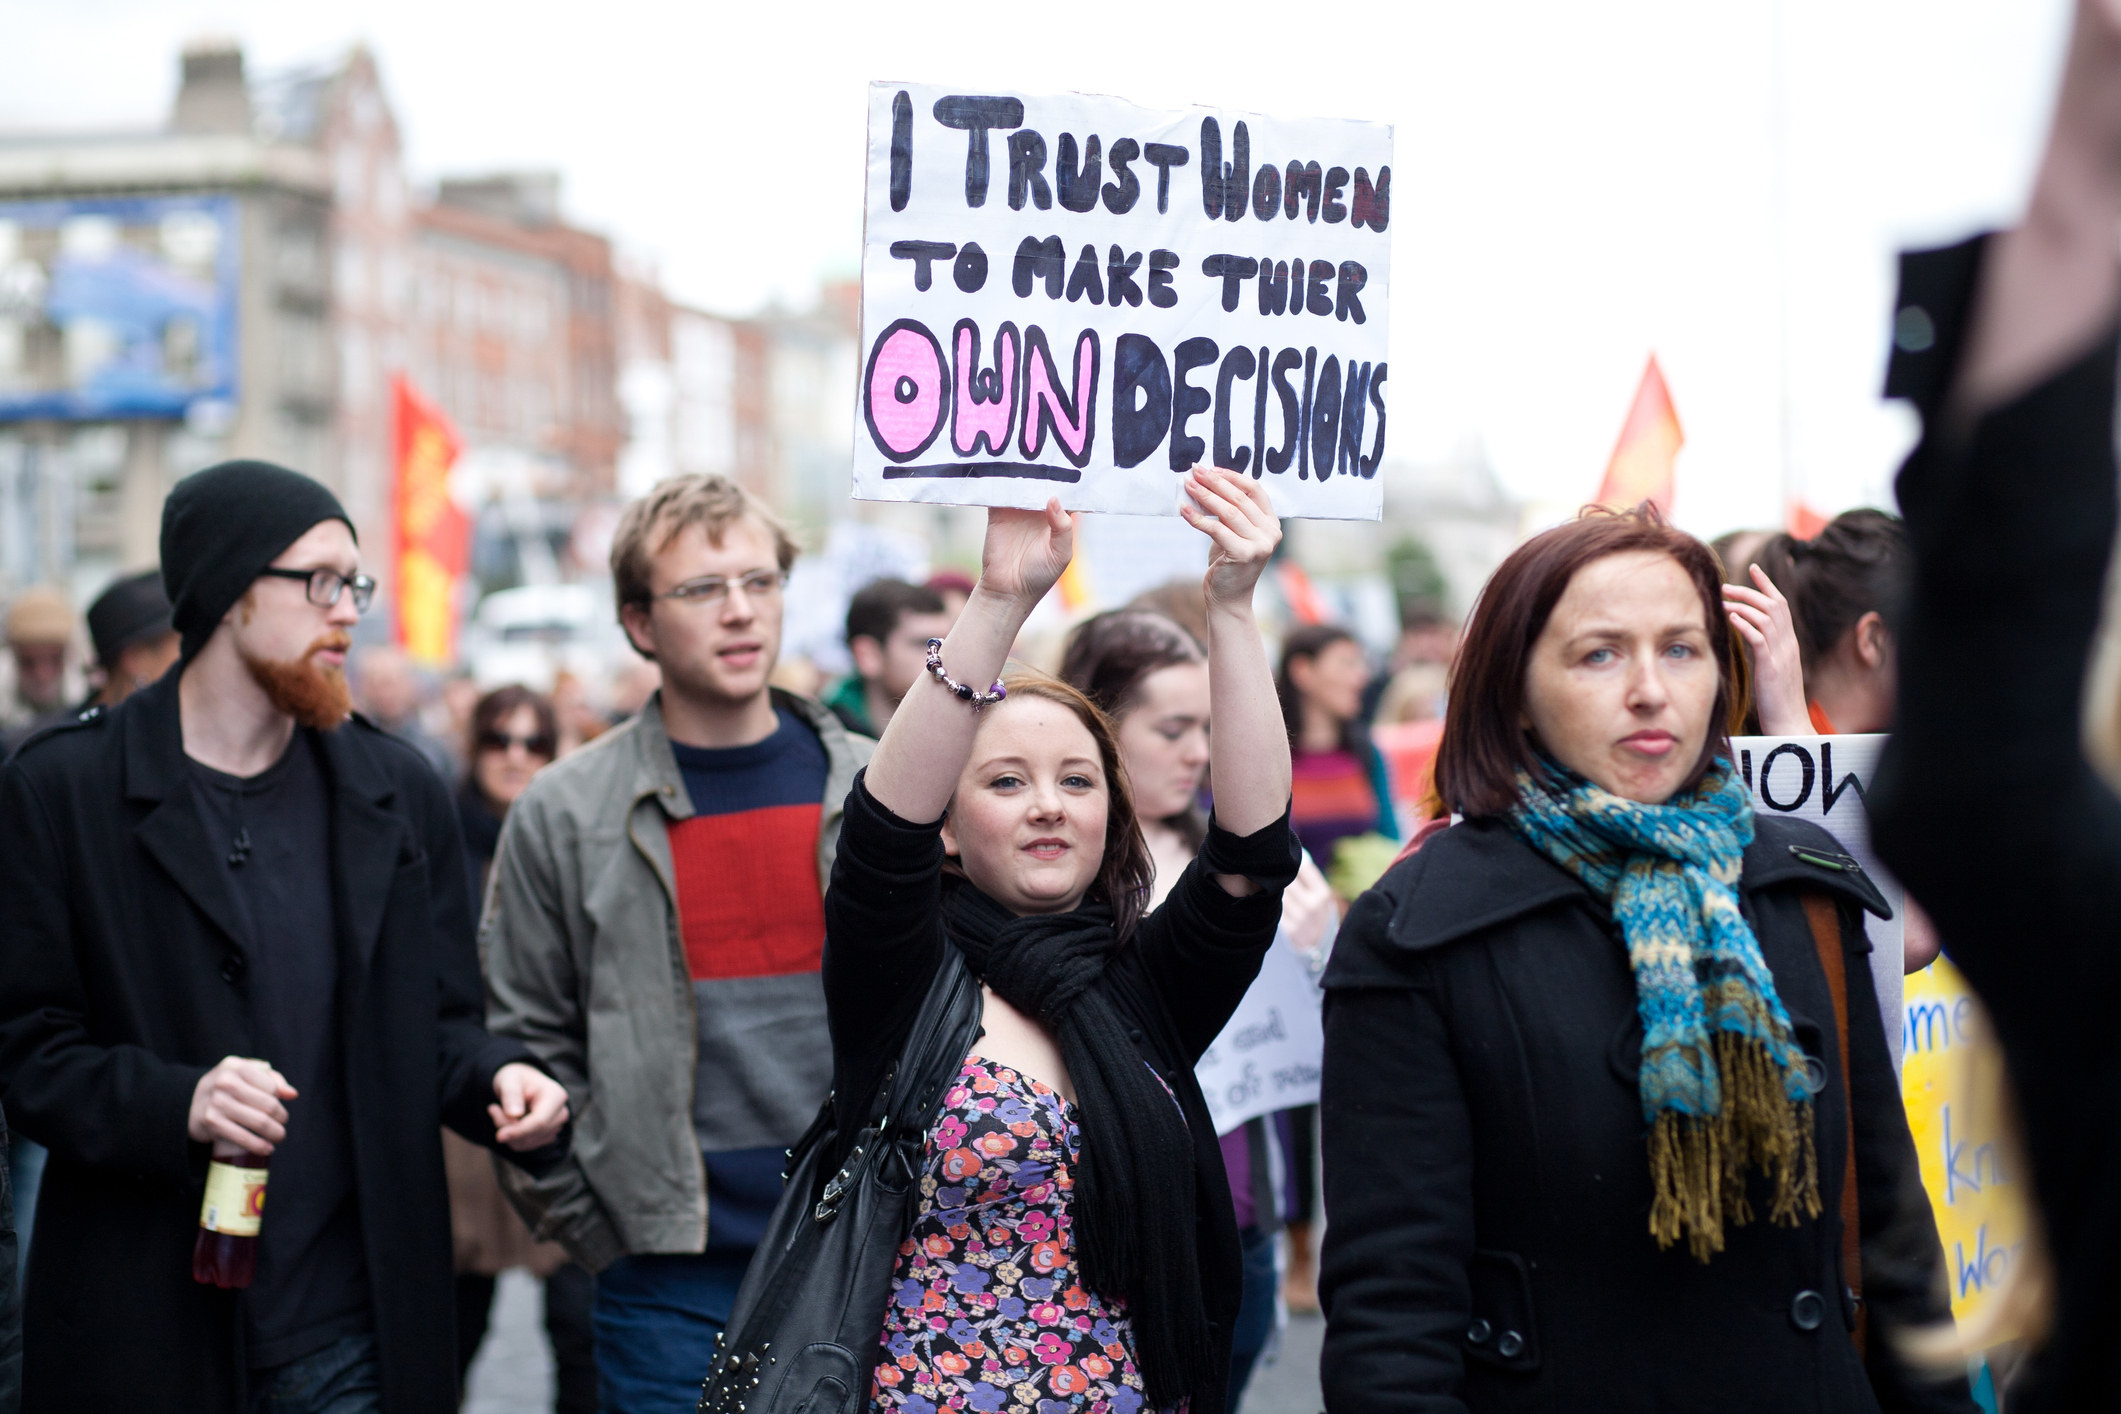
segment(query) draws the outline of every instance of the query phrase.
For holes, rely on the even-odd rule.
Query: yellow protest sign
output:
[[[1944,1251],[1954,1317],[1962,1323],[1978,1315],[2008,1278],[2028,1234],[2026,1176],[2015,1168],[2013,1150],[2002,1141],[2004,1072],[2001,1054],[1966,980],[1947,959],[1942,958],[1905,978],[1902,1089],[1907,1116]]]

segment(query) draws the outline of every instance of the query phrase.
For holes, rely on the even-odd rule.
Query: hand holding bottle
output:
[[[188,1134],[192,1141],[215,1144],[218,1151],[228,1144],[256,1156],[268,1156],[285,1137],[288,1112],[285,1103],[299,1094],[269,1063],[259,1059],[227,1056],[201,1077],[195,1088],[189,1113]]]

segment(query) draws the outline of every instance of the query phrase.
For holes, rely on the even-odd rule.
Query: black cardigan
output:
[[[1900,697],[1896,727],[1870,800],[1878,851],[1935,920],[1945,949],[1986,1003],[2015,1082],[2036,1195],[2056,1268],[2059,1324],[2012,1393],[2012,1411],[2113,1408],[2121,1390],[2121,1120],[2112,1006],[2121,984],[2121,799],[2091,770],[2081,748],[2080,705],[2116,522],[2115,335],[2109,331],[2069,366],[1955,436],[1939,417],[1958,362],[1986,243],[1903,257],[1898,352],[1887,391],[1916,402],[1928,430],[1897,481],[1915,557],[1914,584],[1897,628]]]
[[[1239,1243],[1216,1131],[1192,1070],[1248,990],[1279,923],[1281,893],[1297,871],[1298,851],[1286,816],[1254,835],[1238,837],[1211,823],[1204,847],[1162,905],[1147,915],[1097,983],[1129,1019],[1138,1052],[1175,1093],[1193,1138],[1201,1282],[1219,1355],[1216,1368],[1225,1368],[1242,1284]],[[823,975],[834,1054],[836,1125],[843,1150],[868,1117],[885,1070],[897,1056],[948,946],[941,911],[941,823],[907,823],[876,802],[859,774],[850,793],[825,907],[826,929]],[[1220,1385],[1193,1393],[1192,1414],[1223,1414],[1227,1392]],[[1260,893],[1231,897],[1212,877],[1216,873],[1244,875],[1260,885]]]
[[[1648,1231],[1651,1184],[1638,1082],[1642,1033],[1625,945],[1610,912],[1583,884],[1496,822],[1463,823],[1436,836],[1355,903],[1328,966],[1322,1118],[1327,1213],[1320,1290],[1328,1321],[1321,1368],[1332,1414],[1491,1414],[1495,1411],[1720,1410],[1735,1414],[1856,1414],[1876,1410],[1973,1414],[1964,1379],[1928,1386],[1893,1360],[1886,1333],[1944,1319],[1938,1245],[1877,1007],[1861,913],[1885,906],[1863,875],[1818,867],[1794,851],[1838,855],[1834,839],[1810,823],[1761,817],[1745,857],[1740,897],[1818,1087],[1813,1122],[1823,1213],[1792,1228],[1767,1222],[1764,1185],[1755,1177],[1753,1223],[1726,1230],[1727,1249],[1701,1264],[1681,1245],[1661,1251]],[[1843,1296],[1839,1198],[1852,1096],[1870,1358],[1867,1372],[1848,1335],[1856,1310]],[[1831,995],[1802,906],[1808,891],[1833,896],[1842,916],[1851,1074],[1844,1076]]]

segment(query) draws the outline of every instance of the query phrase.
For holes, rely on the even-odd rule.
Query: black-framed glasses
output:
[[[686,582],[652,598],[674,600],[681,603],[715,608],[726,602],[732,587],[741,589],[748,600],[775,599],[786,585],[788,577],[786,571],[761,569],[749,572],[732,580],[722,576],[707,576]]]
[[[359,573],[349,577],[329,568],[307,570],[274,568],[270,567],[260,571],[261,576],[282,578],[305,583],[308,600],[313,604],[326,609],[335,606],[344,592],[351,588],[356,613],[365,613],[372,603],[377,584],[373,577]]]

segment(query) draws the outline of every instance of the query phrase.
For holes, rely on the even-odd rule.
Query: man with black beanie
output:
[[[86,1410],[447,1414],[457,1407],[449,1220],[437,1128],[444,1123],[536,1173],[565,1157],[567,1094],[519,1045],[486,1034],[466,865],[447,792],[415,753],[351,712],[343,669],[351,628],[373,594],[346,512],[318,482],[264,462],[227,462],[181,481],[164,506],[161,563],[182,655],[177,668],[114,708],[94,708],[26,743],[0,778],[0,1069],[10,1122],[50,1149],[25,1298],[23,1409],[31,1414]],[[236,1290],[195,1280],[191,1255],[206,1209],[209,1161],[269,1158],[270,1205],[256,1228],[256,1277]]]

